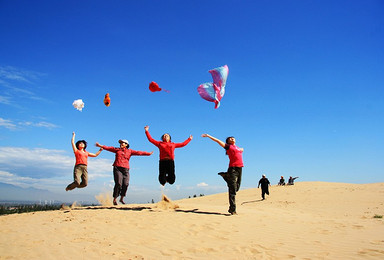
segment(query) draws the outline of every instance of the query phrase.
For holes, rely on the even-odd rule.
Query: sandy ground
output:
[[[293,186],[272,186],[266,200],[261,201],[261,189],[240,190],[237,196],[237,215],[232,216],[228,214],[228,195],[225,193],[175,201],[162,200],[155,204],[150,204],[89,207],[76,207],[53,211],[29,213],[14,215],[0,216],[0,259],[384,259],[384,218],[380,218],[384,213],[384,183],[366,184],[355,184],[312,182],[298,182]]]

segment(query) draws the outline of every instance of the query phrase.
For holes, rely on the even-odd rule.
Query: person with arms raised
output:
[[[73,150],[75,155],[76,161],[73,174],[74,176],[74,182],[73,182],[67,186],[65,190],[67,191],[72,190],[76,188],[83,188],[87,186],[88,184],[88,173],[87,169],[88,161],[88,157],[96,157],[100,154],[103,149],[102,148],[96,153],[90,153],[86,151],[87,143],[85,140],[80,140],[75,143],[75,132],[73,132],[71,142]]]
[[[186,146],[193,138],[191,134],[188,139],[181,143],[173,143],[171,140],[171,136],[167,133],[163,134],[160,141],[154,140],[151,136],[149,132],[149,126],[145,126],[144,129],[148,140],[158,148],[160,153],[159,170],[159,175],[158,180],[163,187],[166,183],[173,184],[176,178],[175,173],[175,161],[174,163],[175,156],[174,152],[175,148],[180,148]]]

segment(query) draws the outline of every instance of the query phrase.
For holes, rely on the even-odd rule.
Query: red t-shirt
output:
[[[113,166],[128,168],[129,170],[129,160],[132,155],[147,156],[151,155],[151,153],[142,151],[137,151],[130,149],[124,148],[110,147],[106,146],[102,146],[102,148],[108,151],[115,153],[115,160],[113,164]]]
[[[174,152],[175,148],[178,148],[186,146],[191,140],[190,138],[186,139],[184,142],[180,143],[166,142],[154,140],[151,136],[147,130],[146,133],[145,131],[147,137],[150,142],[159,148],[160,156],[160,160],[174,160]]]
[[[232,145],[226,144],[224,148],[225,148],[227,152],[226,152],[228,156],[230,161],[229,163],[229,167],[241,167],[245,166],[243,164],[242,153],[243,153],[236,145]]]
[[[74,152],[76,160],[75,166],[76,165],[82,164],[87,165],[87,159],[89,154],[88,152],[84,150],[78,150],[80,149],[76,150],[76,152]]]

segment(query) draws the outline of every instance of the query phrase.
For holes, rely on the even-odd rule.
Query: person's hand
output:
[[[75,132],[72,132],[72,136],[75,136]]]
[[[151,151],[150,154],[151,156],[153,153],[153,151]]]
[[[207,134],[202,134],[201,137],[209,137],[209,135]]]
[[[95,145],[98,147],[102,147],[97,141]]]
[[[148,131],[149,130],[149,126],[148,125],[144,127],[145,131]]]
[[[189,137],[192,141],[193,137],[191,134]]]

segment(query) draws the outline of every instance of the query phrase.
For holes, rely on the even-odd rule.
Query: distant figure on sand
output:
[[[281,177],[278,184],[280,186],[284,186],[285,184],[285,180],[283,176],[281,176]]]
[[[261,187],[262,195],[262,199],[265,200],[265,194],[269,195],[269,189],[270,183],[268,179],[269,178],[266,178],[265,174],[263,174],[261,179],[259,180],[258,187],[258,189],[260,185]]]
[[[239,191],[241,182],[243,163],[242,155],[244,149],[240,148],[235,145],[236,141],[234,137],[227,137],[225,143],[217,138],[213,137],[208,134],[202,134],[202,137],[207,137],[214,141],[226,150],[226,154],[228,155],[229,159],[229,167],[227,172],[222,172],[218,173],[226,182],[228,187],[229,199],[229,204],[230,204],[228,212],[233,215],[237,214],[236,211],[236,200],[235,202],[236,192]]]
[[[87,163],[88,157],[96,157],[100,154],[103,149],[100,149],[96,154],[92,153],[90,153],[86,151],[87,143],[85,140],[78,140],[75,145],[74,139],[75,141],[75,132],[73,132],[71,142],[72,146],[75,156],[76,160],[73,174],[74,176],[74,182],[73,182],[67,186],[65,190],[67,191],[72,190],[75,188],[83,188],[87,186],[88,182],[88,178]]]
[[[100,145],[99,143],[96,143],[96,146],[104,149],[111,152],[115,153],[115,160],[113,164],[113,170],[114,180],[115,184],[113,192],[113,204],[117,206],[117,199],[120,195],[120,203],[125,204],[124,200],[123,200],[126,195],[127,190],[129,185],[130,174],[129,172],[130,168],[129,163],[130,158],[132,155],[139,156],[149,156],[154,152],[136,151],[129,148],[129,142],[124,139],[118,141],[121,147],[112,147]]]
[[[148,140],[153,144],[158,147],[160,153],[159,170],[159,175],[158,180],[163,187],[166,183],[173,184],[176,178],[175,173],[175,166],[174,159],[175,157],[174,152],[175,148],[180,148],[185,146],[194,138],[191,134],[188,139],[181,143],[175,143],[171,142],[171,138],[170,134],[166,133],[161,136],[161,141],[154,140],[151,136],[149,132],[149,126],[145,126],[144,129]]]
[[[290,175],[287,185],[294,185],[294,180],[300,177],[294,177],[294,178],[291,176]]]

